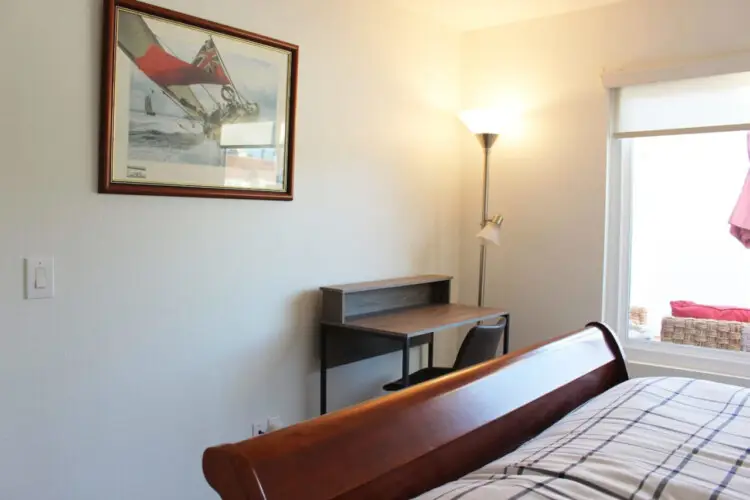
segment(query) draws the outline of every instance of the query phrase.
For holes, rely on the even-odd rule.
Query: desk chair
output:
[[[507,320],[503,318],[495,325],[482,325],[474,326],[467,334],[460,348],[455,361],[453,367],[430,367],[421,369],[409,375],[409,386],[421,383],[495,358],[497,354],[499,343],[505,333]],[[388,391],[397,391],[404,388],[403,379],[384,385],[383,390]]]

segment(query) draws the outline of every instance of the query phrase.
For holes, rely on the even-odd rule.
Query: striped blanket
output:
[[[750,389],[685,378],[643,378],[628,381],[590,401],[514,452],[465,477],[420,496],[418,500],[577,499],[672,499],[676,500],[721,499],[750,499]]]

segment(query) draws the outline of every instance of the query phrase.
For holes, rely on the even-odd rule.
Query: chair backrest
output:
[[[453,368],[457,370],[469,367],[496,358],[498,347],[501,339],[505,333],[507,320],[503,318],[495,325],[479,325],[472,328],[467,334],[460,348]]]

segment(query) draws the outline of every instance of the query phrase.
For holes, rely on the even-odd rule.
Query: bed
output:
[[[750,498],[750,470],[745,464],[750,452],[750,390],[692,379],[654,378],[628,380],[624,359],[614,334],[603,324],[592,323],[585,329],[413,388],[253,439],[207,449],[203,458],[204,475],[224,500],[325,500],[366,499],[473,500],[559,498],[668,498],[680,500]]]

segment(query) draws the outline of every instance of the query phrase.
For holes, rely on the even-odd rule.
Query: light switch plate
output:
[[[54,267],[54,258],[50,257],[29,257],[24,259],[25,285],[25,293],[26,299],[46,299],[54,297],[55,290]]]

